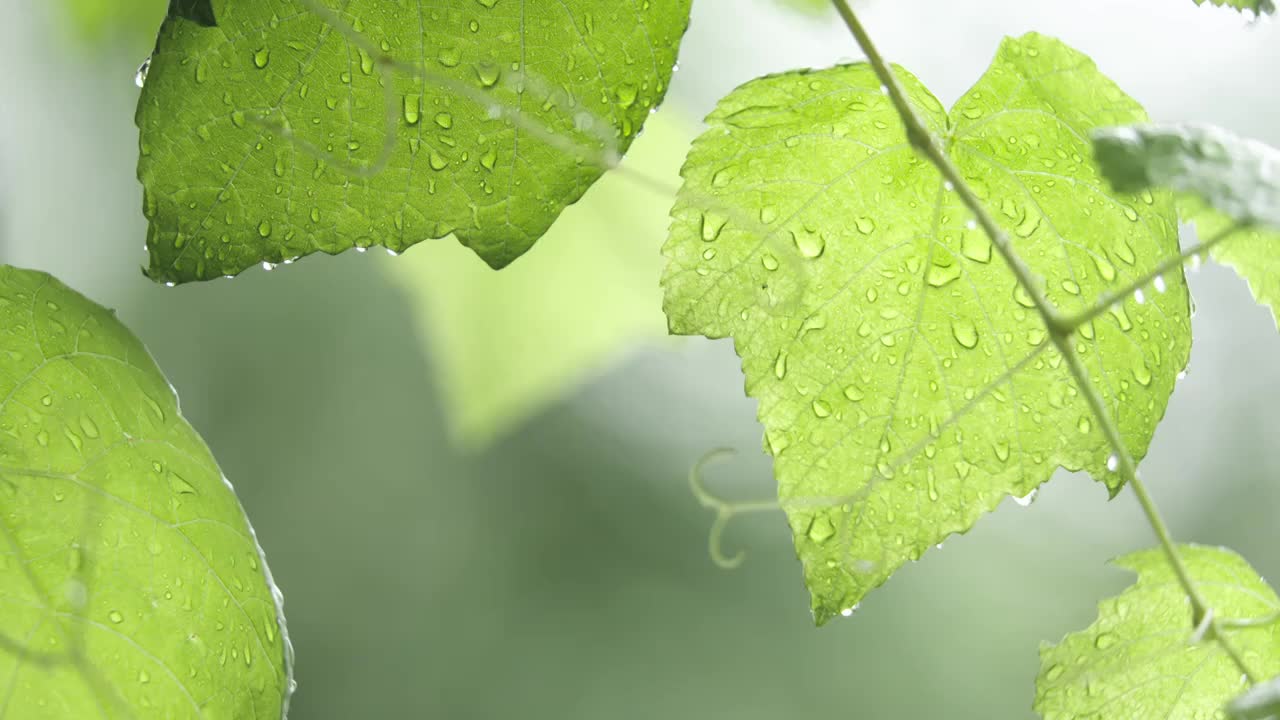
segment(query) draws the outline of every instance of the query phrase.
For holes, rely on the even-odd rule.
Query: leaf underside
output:
[[[252,531],[235,496],[201,439],[180,415],[174,393],[139,341],[110,313],[43,273],[0,267],[0,567],[0,677],[6,678],[5,716],[29,720],[61,720],[67,718],[279,718],[287,702],[291,657],[278,601]]]
[[[1026,496],[1060,467],[1087,470],[1117,492],[1122,481],[1107,469],[1108,446],[1026,295],[934,168],[913,153],[872,69],[862,64],[761,78],[723,98],[689,156],[665,254],[665,308],[673,333],[733,338],[761,421],[818,623],[853,605],[901,566],[952,533],[963,532],[1007,495]],[[1064,310],[1077,310],[1178,249],[1172,200],[1164,194],[1117,195],[1108,191],[1089,160],[1090,129],[1142,119],[1143,111],[1079,53],[1050,38],[1031,34],[1004,42],[990,70],[948,113],[913,76],[898,70],[911,100],[981,198],[1009,232],[1018,253],[1043,280],[1048,299]],[[1167,279],[1167,292],[1127,305],[1080,329],[1077,347],[1131,450],[1143,456],[1190,346],[1188,297],[1181,273]]]
[[[1194,222],[1202,242],[1230,229],[1232,234],[1209,252],[1217,260],[1235,269],[1247,282],[1256,300],[1270,309],[1275,320],[1280,303],[1280,151],[1257,141],[1240,138],[1221,128],[1189,125],[1143,125],[1100,130],[1093,140],[1099,165],[1115,187],[1132,191],[1162,186],[1178,192],[1182,218]]]
[[[1192,645],[1192,612],[1186,596],[1161,549],[1151,549],[1122,557],[1114,562],[1139,574],[1137,582],[1123,593],[1100,603],[1097,620],[1085,630],[1068,634],[1060,644],[1042,647],[1035,707],[1045,720],[1162,718],[1181,720],[1222,717],[1223,704],[1247,689],[1240,671],[1215,641]],[[1235,553],[1224,548],[1189,545],[1179,547],[1183,558],[1217,617],[1246,619],[1265,616],[1280,610],[1280,600],[1252,567]],[[1280,623],[1263,627],[1230,631],[1232,640],[1252,670],[1268,678],[1280,671]]]
[[[321,0],[223,0],[211,4],[216,26],[172,14],[162,26],[137,112],[145,215],[149,218],[150,277],[178,283],[233,274],[262,262],[275,263],[309,254],[380,245],[399,252],[422,240],[453,235],[497,269],[529,250],[564,208],[582,195],[612,158],[624,153],[666,91],[689,12],[690,0],[635,3],[589,0],[536,3],[496,0],[441,3],[395,0],[325,0],[326,14],[307,7]]]

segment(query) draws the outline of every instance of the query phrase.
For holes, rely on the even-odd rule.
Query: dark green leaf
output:
[[[151,277],[170,283],[235,274],[253,265],[379,244],[398,252],[424,239],[454,235],[494,267],[503,267],[525,252],[630,144],[665,93],[688,16],[689,0],[636,3],[590,0],[538,3],[492,0],[410,6],[398,0],[349,0],[340,12],[312,9],[317,0],[225,0],[214,4],[216,28],[172,17],[163,25],[137,112],[141,138],[140,178],[144,184]]]

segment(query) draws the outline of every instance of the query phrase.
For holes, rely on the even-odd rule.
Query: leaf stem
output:
[[[910,144],[939,170],[950,189],[956,193],[989,237],[1006,264],[1010,267],[1020,285],[1026,289],[1039,313],[1050,329],[1061,326],[1061,315],[1047,300],[1035,275],[1014,251],[1009,237],[996,222],[912,107],[890,66],[878,50],[846,0],[832,0],[833,4],[865,55],[900,117]]]
[[[890,66],[876,48],[847,0],[832,0],[833,5],[863,51],[898,113],[910,143],[934,165],[972,213],[1015,276],[1018,283],[1028,293],[1104,434],[1117,462],[1117,469],[1133,490],[1177,578],[1192,606],[1194,627],[1207,620],[1206,636],[1216,641],[1251,683],[1257,683],[1257,677],[1245,664],[1241,655],[1225,634],[1225,627],[1210,614],[1209,608],[1193,579],[1155,503],[1137,474],[1136,466],[1102,397],[1092,383],[1088,372],[1071,342],[1078,323],[1072,325],[1050,304],[1034,274],[1014,251],[1007,235],[997,224],[910,105]],[[1198,246],[1195,252],[1202,252],[1226,237],[1226,232]],[[1170,261],[1175,267],[1186,260],[1182,255]],[[1087,312],[1110,307],[1114,299]],[[1155,273],[1145,279],[1143,285],[1155,277]]]
[[[1182,265],[1191,258],[1201,256],[1239,230],[1248,226],[1241,224],[1233,224],[1215,234],[1213,237],[1181,252],[1178,256],[1171,257],[1156,265],[1152,270],[1120,289],[1111,292],[1101,298],[1091,307],[1078,313],[1060,317],[1061,328],[1056,328],[1060,334],[1069,333],[1102,315],[1115,305],[1123,301],[1145,286],[1166,273]]]

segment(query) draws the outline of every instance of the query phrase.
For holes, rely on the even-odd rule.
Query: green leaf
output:
[[[734,338],[774,463],[777,480],[819,623],[848,607],[950,533],[963,532],[1007,495],[1027,496],[1059,467],[1087,470],[1117,492],[1122,480],[1107,469],[1109,448],[1024,291],[935,169],[914,154],[873,70],[859,64],[759,78],[730,93],[707,120],[711,129],[693,144],[666,249],[665,307],[674,333]],[[1143,111],[1081,54],[1050,38],[1031,34],[1004,42],[988,73],[947,113],[917,79],[900,70],[907,94],[972,186],[1009,232],[1017,253],[1044,279],[1048,298],[1065,311],[1079,310],[1178,249],[1172,200],[1162,194],[1112,195],[1088,160],[1090,129],[1143,118]],[[1190,347],[1188,295],[1180,272],[1166,281],[1167,292],[1125,306],[1081,328],[1077,346],[1131,450],[1143,455]]]
[[[627,349],[643,342],[657,342],[667,334],[656,278],[662,270],[657,250],[666,234],[668,197],[634,181],[635,175],[673,186],[693,133],[669,109],[653,118],[625,165],[629,172],[605,176],[576,207],[569,208],[528,258],[500,273],[490,272],[466,250],[451,243],[427,243],[387,263],[389,273],[403,286],[425,341],[455,440],[468,448],[480,448],[537,413]]]
[[[79,39],[88,43],[100,43],[110,40],[117,40],[147,49],[154,38],[155,29],[165,15],[165,0],[60,0],[61,10],[69,27]]]
[[[1195,221],[1201,240],[1209,240],[1236,226],[1243,226],[1209,251],[1214,258],[1234,268],[1245,279],[1258,302],[1270,308],[1274,318],[1280,303],[1280,212],[1280,151],[1257,141],[1242,139],[1220,128],[1184,125],[1144,125],[1100,130],[1094,136],[1095,155],[1105,175],[1117,189],[1135,191],[1150,187],[1168,187],[1184,195],[1180,205],[1184,218]]]
[[[175,395],[143,346],[112,314],[47,275],[0,265],[0,605],[0,677],[6,678],[5,716],[39,720],[71,718],[274,718],[283,716],[291,683],[291,657],[280,602],[252,530],[234,494],[202,440],[180,415]]]
[[[141,157],[138,168],[149,225],[150,277],[171,283],[236,274],[252,265],[379,244],[398,252],[424,239],[453,235],[497,269],[527,251],[566,206],[575,201],[630,144],[667,89],[691,0],[638,3],[592,0],[534,3],[500,0],[408,6],[398,0],[349,0],[341,13],[309,9],[317,0],[225,0],[213,3],[216,28],[173,15],[162,26],[138,109]]]
[[[1258,15],[1275,13],[1275,5],[1273,0],[1192,0],[1198,5],[1203,5],[1206,1],[1216,6],[1233,8],[1239,11],[1250,11]]]
[[[1139,574],[1137,582],[1120,595],[1100,602],[1098,619],[1087,629],[1067,635],[1059,645],[1042,647],[1035,708],[1045,720],[1164,718],[1175,720],[1221,717],[1222,705],[1245,689],[1245,678],[1217,642],[1207,641],[1192,645],[1192,612],[1186,596],[1162,551],[1154,549],[1126,555],[1114,562]],[[1244,559],[1224,548],[1189,545],[1179,547],[1181,555],[1218,618],[1256,618],[1280,610],[1276,594]],[[1280,672],[1280,624],[1227,632],[1253,671],[1269,675]]]

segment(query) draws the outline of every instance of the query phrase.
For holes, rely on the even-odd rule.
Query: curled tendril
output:
[[[689,471],[689,483],[692,493],[702,506],[715,512],[715,517],[708,536],[708,551],[711,558],[718,566],[727,569],[733,569],[739,567],[745,559],[745,551],[740,550],[731,556],[724,554],[722,542],[724,534],[730,521],[735,515],[765,511],[777,510],[781,508],[777,501],[734,502],[725,500],[711,493],[706,487],[704,479],[705,467],[711,463],[728,458],[736,454],[735,450],[728,448],[718,448],[705,453]]]

